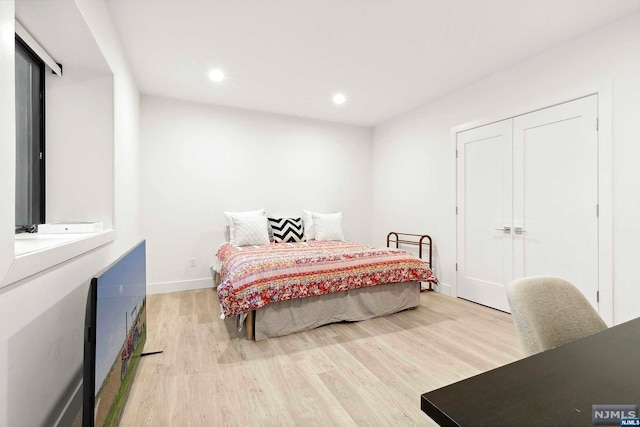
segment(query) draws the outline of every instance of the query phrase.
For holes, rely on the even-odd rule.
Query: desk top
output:
[[[640,404],[640,318],[638,318],[552,350],[546,351],[422,395],[421,400],[421,409],[441,426],[557,426],[592,425],[592,404],[599,404]]]

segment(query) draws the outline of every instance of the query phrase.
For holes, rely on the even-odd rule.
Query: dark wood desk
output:
[[[421,395],[421,409],[435,421],[442,426],[592,426],[592,404],[640,404],[640,317],[596,334],[551,350],[538,354],[436,390]]]

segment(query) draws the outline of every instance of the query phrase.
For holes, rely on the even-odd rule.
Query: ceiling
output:
[[[269,0],[108,0],[107,4],[142,93],[239,108],[368,126],[375,125],[589,31],[640,10],[640,0]],[[222,69],[227,77],[222,83],[213,83],[207,76],[212,68]],[[332,98],[337,91],[347,95],[347,102],[340,106],[333,105]]]

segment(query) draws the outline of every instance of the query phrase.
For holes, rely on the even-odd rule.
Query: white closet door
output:
[[[566,279],[578,287],[597,310],[596,294],[598,287],[598,221],[596,209],[598,198],[597,98],[595,95],[518,117],[513,120],[513,168],[514,268],[515,278],[534,275],[552,275]]]
[[[513,279],[513,254],[511,229],[512,225],[512,120],[507,120],[460,133],[457,137],[458,162],[457,197],[458,296],[475,302],[507,311],[508,307],[504,285]]]

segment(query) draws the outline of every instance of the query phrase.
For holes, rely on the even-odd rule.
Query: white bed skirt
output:
[[[359,321],[390,314],[418,306],[420,301],[420,283],[415,281],[390,284],[386,284],[305,298],[288,300],[270,304],[255,311],[255,339],[260,340],[312,329],[326,324],[344,321]]]

